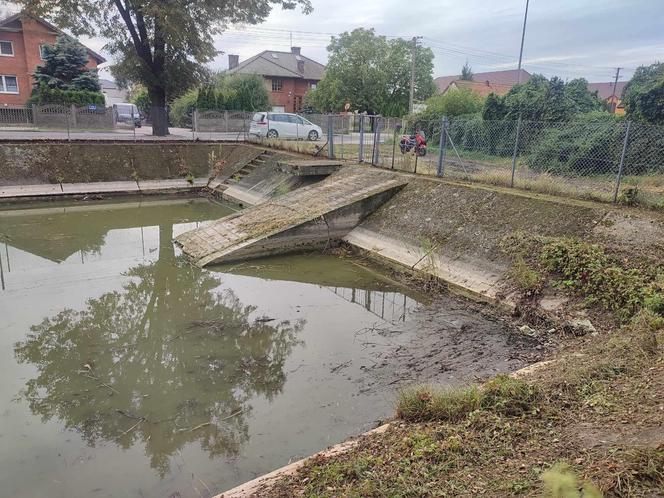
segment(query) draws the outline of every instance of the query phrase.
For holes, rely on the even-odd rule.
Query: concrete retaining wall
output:
[[[618,247],[628,253],[643,244],[664,244],[664,223],[655,213],[617,208],[610,205],[527,194],[495,188],[456,184],[410,176],[410,183],[347,235],[345,241],[373,256],[439,277],[450,284],[452,288],[465,294],[491,301],[505,301],[503,284],[511,262],[500,246],[500,242],[506,235],[519,231],[534,235],[579,237]],[[636,233],[644,233],[644,226],[648,226],[648,238],[636,237]]]
[[[252,159],[257,153],[255,147],[243,144],[171,143],[66,143],[33,143],[0,143],[0,185],[24,185],[58,183],[81,183],[135,180],[136,175],[140,179],[167,179],[184,177],[189,173],[196,177],[209,177],[214,165],[221,160],[226,168],[247,158]]]

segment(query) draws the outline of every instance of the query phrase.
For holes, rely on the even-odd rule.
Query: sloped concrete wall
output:
[[[577,237],[620,246],[628,253],[632,245],[646,243],[633,235],[647,226],[649,243],[664,245],[664,221],[655,213],[636,210],[627,210],[611,205],[525,194],[501,189],[448,183],[436,179],[411,178],[409,184],[347,235],[345,241],[373,256],[439,277],[461,292],[491,301],[500,300],[506,274],[510,266],[510,260],[500,247],[500,242],[506,235],[519,231],[535,235]],[[631,231],[622,226],[639,227]],[[620,232],[613,227],[623,227]]]
[[[225,169],[237,164],[250,161],[261,150],[248,144],[223,143],[212,144],[204,143],[68,143],[59,143],[0,143],[0,185],[27,185],[36,184],[101,182],[134,180],[136,176],[143,180],[181,178],[190,173],[196,177],[209,177],[215,164],[222,160]]]

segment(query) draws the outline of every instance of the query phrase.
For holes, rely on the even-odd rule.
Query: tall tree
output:
[[[460,77],[461,80],[470,81],[474,80],[472,79],[474,74],[471,67],[467,61],[462,68],[462,71]]]
[[[346,103],[351,103],[351,109],[371,114],[400,115],[407,113],[408,107],[412,47],[411,42],[402,39],[388,40],[383,36],[376,35],[373,29],[359,28],[333,38],[328,48],[329,60],[324,78],[306,101],[320,111],[341,111]],[[423,100],[434,94],[435,88],[432,76],[433,66],[433,54],[429,48],[417,47],[415,54],[415,100]]]
[[[86,49],[79,43],[67,36],[59,35],[54,46],[46,44],[42,46],[42,56],[44,63],[38,66],[33,74],[35,89],[39,89],[43,85],[48,88],[52,89],[56,88],[64,90],[86,90],[96,92],[102,91],[99,82],[97,72],[86,68],[88,57]]]
[[[627,84],[623,92],[623,100],[627,115],[631,119],[641,120],[653,124],[661,125],[664,124],[664,63],[658,63],[648,66],[640,66],[635,72],[632,78]]]
[[[491,105],[496,109],[501,108],[505,118],[515,120],[521,115],[524,120],[557,122],[572,119],[575,115],[601,109],[602,104],[595,94],[589,91],[586,79],[575,79],[566,83],[558,77],[553,77],[549,80],[542,75],[533,75],[527,83],[513,86],[498,107],[492,99]],[[494,119],[500,117],[492,112]]]
[[[271,11],[273,5],[278,5],[286,9],[293,9],[299,4],[305,14],[312,10],[310,0],[255,0],[248,2],[240,0],[215,0],[203,1],[169,0],[63,0],[56,2],[45,2],[41,0],[18,0],[27,12],[50,20],[58,26],[69,29],[74,33],[103,37],[109,40],[106,48],[116,59],[111,69],[118,82],[140,82],[147,88],[152,108],[153,130],[154,135],[168,135],[168,127],[165,107],[168,100],[177,96],[198,82],[205,71],[203,64],[210,62],[217,53],[213,43],[213,36],[220,33],[226,24],[233,23],[255,24],[263,21]]]

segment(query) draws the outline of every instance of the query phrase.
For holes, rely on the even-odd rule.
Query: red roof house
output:
[[[23,105],[29,99],[33,85],[33,74],[37,66],[42,63],[42,45],[54,45],[58,35],[64,34],[61,30],[44,20],[24,13],[19,13],[0,20],[0,105]],[[87,67],[91,69],[106,61],[102,56],[88,48],[89,59]]]

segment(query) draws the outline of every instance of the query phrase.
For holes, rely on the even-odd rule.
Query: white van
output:
[[[322,129],[304,118],[296,114],[286,113],[265,112],[254,113],[250,124],[249,133],[260,137],[275,138],[298,139],[306,139],[312,141],[317,141],[322,135]]]

